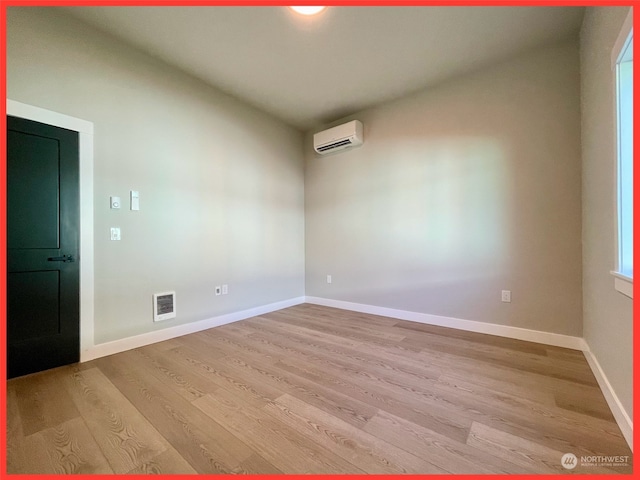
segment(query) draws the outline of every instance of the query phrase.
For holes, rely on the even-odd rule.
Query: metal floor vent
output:
[[[154,318],[154,322],[167,320],[176,317],[176,303],[175,292],[165,292],[163,293],[158,293],[153,295]]]

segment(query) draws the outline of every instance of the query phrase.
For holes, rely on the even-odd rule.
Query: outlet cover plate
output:
[[[502,290],[502,302],[507,303],[511,303],[511,291],[509,290]]]

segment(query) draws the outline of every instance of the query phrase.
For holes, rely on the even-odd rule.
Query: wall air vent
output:
[[[153,295],[154,321],[155,322],[167,320],[176,317],[176,299],[175,292],[165,292],[163,293],[158,293]]]

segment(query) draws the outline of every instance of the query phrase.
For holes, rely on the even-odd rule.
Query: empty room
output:
[[[330,6],[300,13],[292,7],[140,6],[6,7],[7,266],[6,449],[2,467],[9,473],[160,474],[627,474],[633,473],[633,121],[633,10],[631,6],[369,7]]]

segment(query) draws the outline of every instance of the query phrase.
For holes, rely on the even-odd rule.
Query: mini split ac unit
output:
[[[318,153],[322,155],[334,152],[348,148],[358,146],[363,144],[363,125],[359,120],[354,120],[347,123],[314,134],[314,150]]]

